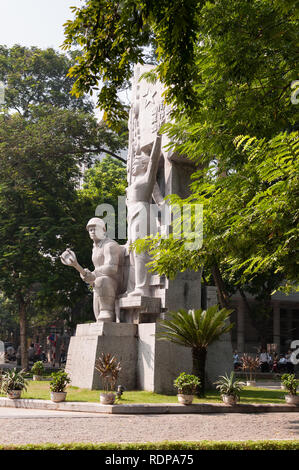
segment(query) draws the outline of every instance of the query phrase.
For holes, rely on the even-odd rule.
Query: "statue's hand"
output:
[[[66,265],[76,267],[78,264],[76,256],[74,252],[69,249],[68,249],[64,251],[60,257],[63,264]]]
[[[93,284],[95,280],[95,275],[87,269],[84,269],[84,273],[83,274],[79,274],[83,281],[89,284],[93,285]]]

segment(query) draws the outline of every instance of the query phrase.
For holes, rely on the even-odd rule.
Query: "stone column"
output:
[[[280,303],[278,302],[274,302],[273,305],[273,343],[277,343],[277,351],[276,351],[279,356],[280,352]]]
[[[244,353],[245,345],[245,306],[244,302],[241,298],[238,302],[237,307],[237,350],[239,354],[243,354]]]
[[[5,364],[5,347],[4,342],[0,340],[0,365]]]
[[[218,289],[214,286],[207,286],[206,289],[206,296],[207,308],[208,308],[218,303],[217,290]]]

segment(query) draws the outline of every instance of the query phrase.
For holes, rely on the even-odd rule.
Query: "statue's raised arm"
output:
[[[147,189],[151,197],[153,192],[156,180],[159,162],[160,157],[161,153],[161,143],[162,137],[159,135],[157,135],[155,140],[153,146],[150,156],[148,167],[146,172],[146,176],[148,187]]]
[[[135,156],[132,166],[132,177],[130,186],[127,189],[128,228],[128,238],[129,244],[148,235],[149,231],[151,203],[156,182],[157,174],[161,152],[161,136],[157,133],[149,155],[142,151]],[[147,254],[138,254],[134,251],[134,265],[135,289],[128,294],[138,296],[150,296],[149,281],[149,274],[146,265],[149,260]],[[149,152],[150,148],[148,145],[147,151]]]
[[[93,284],[95,280],[95,275],[87,269],[82,267],[78,262],[75,254],[72,250],[68,249],[66,249],[62,254],[60,257],[61,260],[64,265],[71,266],[75,268],[80,274],[81,278],[87,283],[93,285]]]

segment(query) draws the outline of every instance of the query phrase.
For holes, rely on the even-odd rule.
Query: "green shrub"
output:
[[[281,380],[282,383],[285,387],[291,396],[292,395],[296,395],[297,387],[298,389],[298,384],[294,374],[283,374]]]
[[[10,445],[0,445],[0,450],[136,450],[134,451],[143,450],[299,450],[299,440],[293,440],[281,441],[275,440],[267,440],[263,441],[199,441],[195,442],[177,441],[171,441],[140,443],[103,443],[99,444],[89,443],[76,443],[54,444],[50,443],[44,444]]]
[[[68,375],[65,371],[61,370],[60,371],[52,373],[51,376],[50,388],[51,392],[64,392],[66,387],[70,382],[70,379]]]
[[[44,374],[45,370],[44,366],[42,362],[43,361],[38,361],[34,363],[31,369],[31,372],[35,375],[36,375],[40,376]]]
[[[200,385],[200,381],[198,377],[194,375],[184,373],[183,371],[175,380],[174,382],[174,386],[178,389],[178,393],[188,395],[194,395],[196,392],[197,387]]]

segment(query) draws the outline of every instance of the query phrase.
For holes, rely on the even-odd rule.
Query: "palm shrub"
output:
[[[241,358],[242,366],[243,371],[245,371],[247,380],[252,381],[254,380],[254,374],[259,367],[260,363],[259,359],[260,358],[251,356],[248,354],[244,354]],[[247,372],[249,373],[247,376]]]
[[[197,376],[200,381],[198,388],[198,396],[203,397],[205,394],[205,374],[207,350],[208,346],[217,340],[231,329],[233,325],[227,322],[232,311],[224,308],[220,310],[218,305],[214,305],[205,310],[200,309],[187,311],[181,308],[178,312],[171,312],[171,318],[159,321],[163,329],[156,336],[162,340],[168,340],[175,344],[191,348],[192,352],[192,374]]]
[[[95,365],[95,369],[99,372],[103,382],[103,387],[105,392],[114,391],[115,389],[116,383],[119,373],[121,370],[120,362],[117,362],[117,358],[109,353],[102,353],[100,357],[96,360]]]
[[[235,398],[239,398],[242,389],[242,385],[241,381],[235,378],[235,375],[233,371],[232,371],[229,377],[226,373],[224,376],[220,376],[218,381],[217,381],[213,383],[217,386],[215,387],[220,391],[221,395],[227,395],[232,396]]]
[[[28,380],[26,380],[25,376],[26,372],[24,369],[20,371],[19,371],[15,368],[3,372],[1,382],[1,390],[5,393],[7,393],[13,390],[27,390]]]

